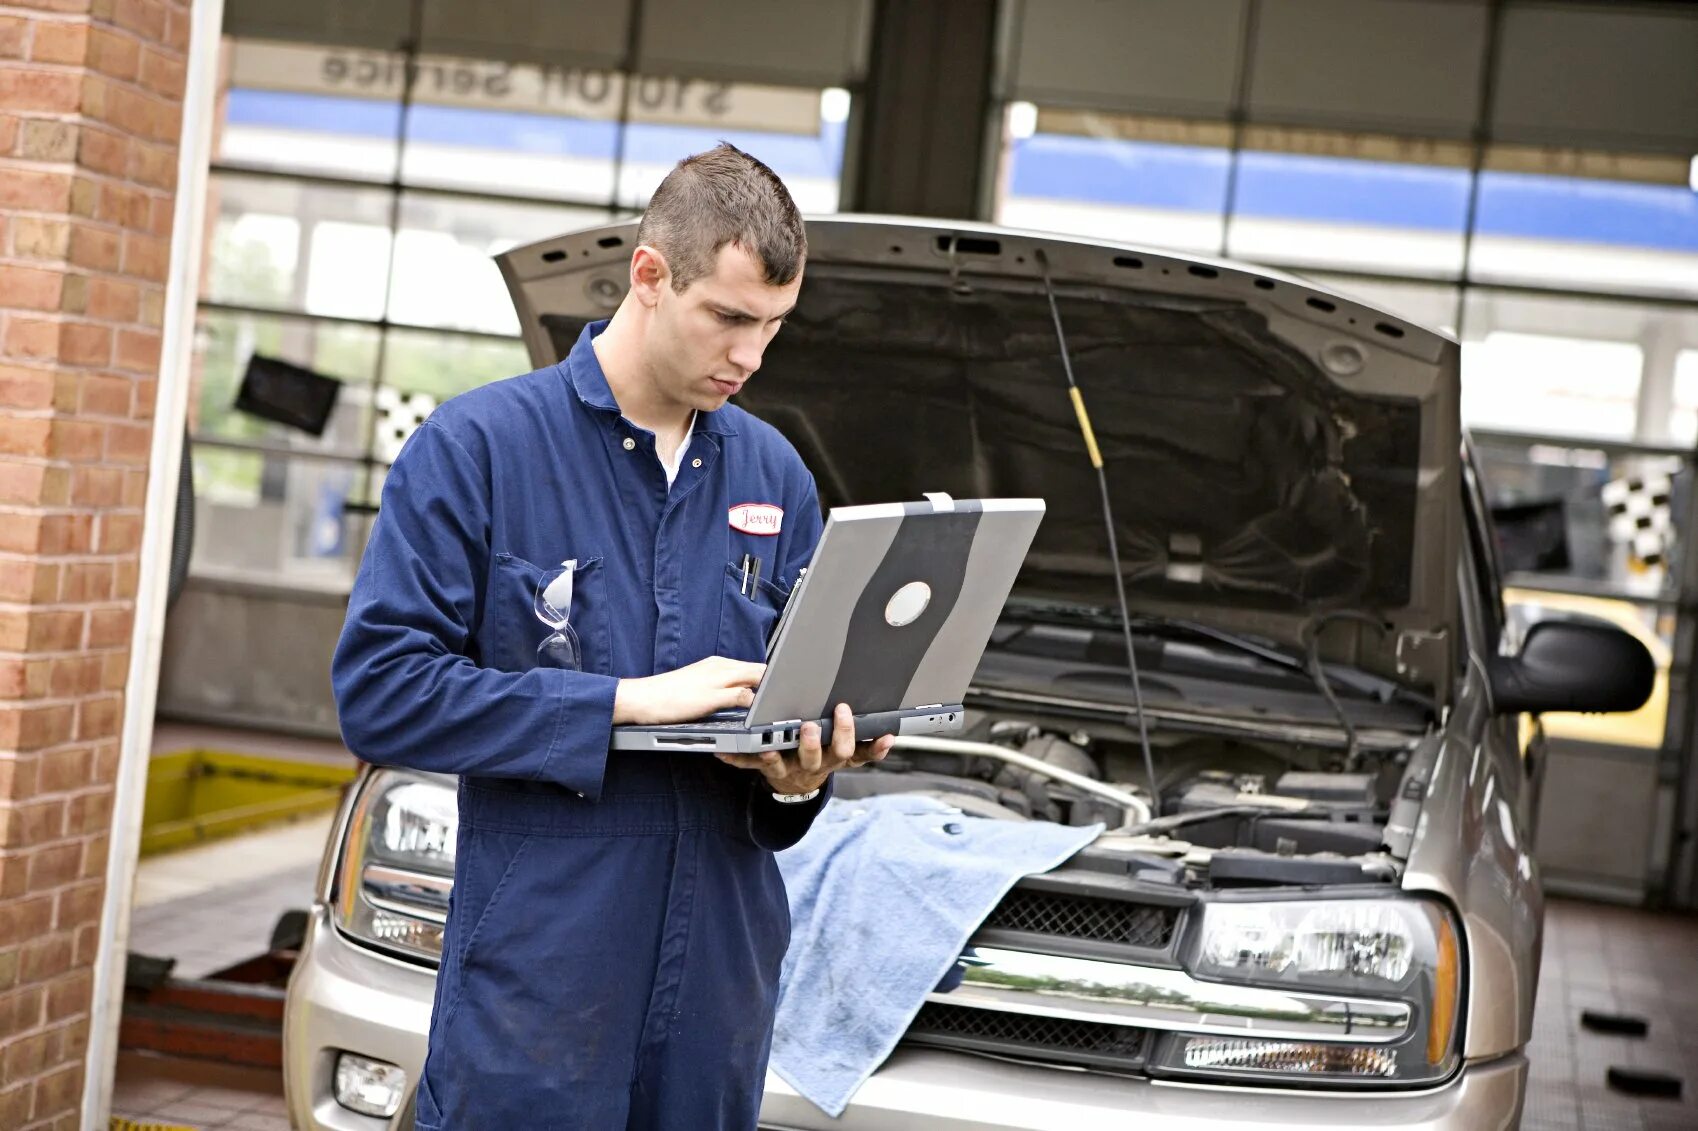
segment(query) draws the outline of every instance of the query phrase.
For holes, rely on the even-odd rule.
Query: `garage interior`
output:
[[[4,726],[0,726],[0,1009],[0,1128],[144,1126],[280,1131],[291,1126],[282,1095],[282,990],[342,791],[358,768],[339,736],[328,665],[388,469],[413,427],[450,396],[532,368],[496,255],[564,232],[634,217],[673,162],[725,138],[771,164],[807,214],[858,213],[990,224],[1259,266],[1305,278],[1461,343],[1462,414],[1496,535],[1510,625],[1574,615],[1606,619],[1643,642],[1658,666],[1652,698],[1636,713],[1544,716],[1533,847],[1549,902],[1522,1127],[1537,1131],[1698,1127],[1698,1037],[1683,1024],[1698,998],[1698,703],[1695,698],[1698,497],[1698,4],[1668,0],[863,0],[294,0],[76,0],[0,10],[1,146],[0,280],[0,425],[5,516],[36,525],[0,548]],[[300,373],[335,382],[334,411],[286,402]],[[78,205],[79,184],[141,202],[139,216]],[[24,177],[64,178],[63,200],[24,198]],[[48,128],[82,130],[82,144],[26,150]],[[98,359],[75,353],[84,323],[110,338]],[[50,304],[26,296],[21,272],[54,278]],[[21,335],[37,323],[55,325],[56,347],[34,351]],[[101,164],[94,136],[126,144],[127,163]],[[68,233],[58,253],[25,242],[56,224]],[[49,105],[48,80],[80,83],[71,103]],[[68,445],[79,428],[107,436],[85,455]],[[99,571],[106,588],[73,588],[76,568]],[[76,232],[123,249],[105,263]],[[121,410],[90,402],[117,383]],[[59,520],[84,535],[40,533]]]

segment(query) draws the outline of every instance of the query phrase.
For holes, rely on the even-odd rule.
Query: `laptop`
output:
[[[963,699],[1045,510],[1042,499],[954,500],[943,494],[928,494],[925,501],[832,508],[808,568],[796,582],[769,643],[766,670],[749,707],[684,724],[615,726],[612,749],[745,754],[796,748],[804,721],[818,721],[829,743],[834,705],[847,702],[856,712],[856,738],[862,742],[885,734],[918,735],[958,732],[964,727]]]

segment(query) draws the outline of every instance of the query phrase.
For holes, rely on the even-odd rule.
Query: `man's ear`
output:
[[[658,302],[662,289],[670,286],[671,272],[664,255],[657,249],[648,245],[639,245],[633,253],[630,266],[630,291],[644,305],[651,308]]]

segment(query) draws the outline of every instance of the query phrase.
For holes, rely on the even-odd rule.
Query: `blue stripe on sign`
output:
[[[1676,186],[1547,177],[1528,174],[1489,172],[1481,174],[1478,229],[1489,234],[1534,239],[1561,239],[1692,252],[1698,252],[1698,192]]]
[[[1241,154],[1236,195],[1236,210],[1240,215],[1382,226],[1461,233],[1466,225],[1470,175],[1467,169],[1404,165],[1353,159],[1247,152]]]
[[[617,151],[618,123],[534,113],[415,104],[410,111],[407,130],[409,141],[541,155],[612,159]],[[632,122],[626,138],[627,160],[671,164],[686,155],[708,149],[722,139],[752,153],[782,175],[833,177],[840,171],[845,134],[842,123],[823,123],[820,136]],[[228,121],[237,124],[331,132],[344,135],[394,137],[399,105],[354,98],[236,89],[231,92]]]

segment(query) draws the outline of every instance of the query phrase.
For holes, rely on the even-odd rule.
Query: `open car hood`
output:
[[[786,433],[815,475],[823,506],[916,498],[930,490],[961,497],[1040,496],[1049,507],[1015,589],[1018,596],[1113,608],[1116,602],[1098,488],[1069,396],[1045,283],[1046,263],[1073,365],[1106,465],[1128,595],[1135,612],[1182,617],[1299,646],[1306,622],[1325,613],[1363,613],[1384,628],[1342,615],[1320,624],[1324,654],[1447,698],[1453,655],[1461,494],[1458,345],[1443,335],[1293,277],[1242,264],[985,226],[882,217],[833,216],[808,220],[810,252],[799,304],[737,402]],[[565,234],[499,256],[534,365],[563,358],[587,321],[610,316],[625,293],[636,224],[629,222]]]

